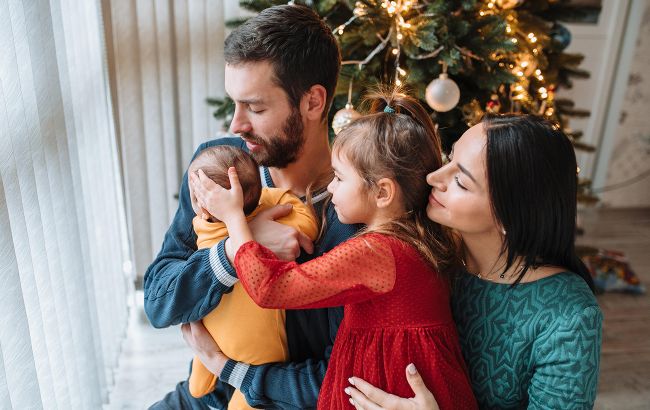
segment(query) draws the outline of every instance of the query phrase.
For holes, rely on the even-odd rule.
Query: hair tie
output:
[[[390,106],[391,105],[386,105],[383,111],[386,113],[394,113],[396,112],[395,109]]]

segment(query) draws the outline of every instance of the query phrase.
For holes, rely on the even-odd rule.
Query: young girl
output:
[[[367,225],[363,232],[323,256],[303,264],[281,261],[270,251],[254,241],[242,210],[242,194],[235,170],[230,168],[231,189],[216,189],[218,207],[209,211],[227,225],[230,236],[229,244],[236,253],[235,265],[240,281],[256,303],[267,308],[314,308],[345,305],[345,316],[339,329],[317,406],[323,409],[351,408],[343,389],[350,375],[359,375],[398,396],[413,395],[400,370],[411,362],[417,366],[443,409],[476,407],[451,314],[448,281],[440,272],[453,262],[452,241],[448,232],[426,217],[426,200],[429,191],[425,179],[426,174],[441,167],[440,147],[432,122],[423,107],[412,98],[396,93],[387,96],[379,94],[370,97],[373,113],[356,121],[340,133],[333,145],[332,158],[334,177],[328,188],[340,222],[349,224],[358,223]]]

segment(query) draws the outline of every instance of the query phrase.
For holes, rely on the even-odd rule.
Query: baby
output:
[[[203,323],[225,355],[234,360],[256,365],[273,362],[279,362],[288,360],[284,310],[264,309],[256,305],[248,295],[240,283],[236,283],[230,293],[224,294],[218,306],[203,318]],[[281,204],[291,204],[293,208],[291,214],[275,221],[294,227],[315,241],[318,231],[317,222],[312,212],[300,199],[284,189],[262,187],[258,165],[250,155],[240,149],[230,146],[223,145],[208,148],[200,152],[190,165],[188,173],[196,173],[200,169],[213,181],[225,188],[230,188],[227,171],[229,167],[236,167],[244,195],[244,211],[249,221],[262,210]],[[198,205],[190,184],[190,195],[193,209],[197,216],[193,220],[193,226],[197,236],[197,245],[199,249],[211,247],[228,236],[226,225],[209,214],[207,219],[203,219],[199,216],[204,212]],[[201,397],[211,392],[216,384],[217,378],[195,357],[192,364],[192,370],[189,381],[189,391],[195,397]],[[229,409],[250,409],[241,391],[236,390],[229,404]]]

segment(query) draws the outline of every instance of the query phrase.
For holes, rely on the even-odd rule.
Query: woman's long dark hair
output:
[[[542,118],[530,115],[506,114],[486,116],[482,121],[487,138],[487,175],[493,212],[496,218],[506,231],[503,250],[506,255],[505,273],[520,256],[524,264],[514,284],[520,283],[528,269],[545,265],[562,266],[582,277],[593,291],[594,287],[591,275],[575,252],[575,241],[577,206],[577,165],[574,149],[569,139],[557,126]]]

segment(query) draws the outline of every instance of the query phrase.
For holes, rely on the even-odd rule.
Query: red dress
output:
[[[241,247],[235,258],[235,267],[242,284],[254,301],[265,308],[318,308],[344,305],[344,318],[340,326],[318,400],[318,409],[352,409],[345,391],[350,376],[357,376],[386,391],[401,397],[413,397],[413,393],[406,380],[405,367],[413,362],[442,409],[472,409],[477,407],[471,388],[451,313],[448,282],[426,263],[415,248],[393,237],[375,233],[369,233],[345,242],[322,256],[302,264],[281,261],[268,249],[255,242],[248,242]]]

